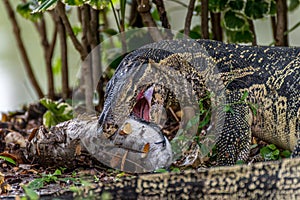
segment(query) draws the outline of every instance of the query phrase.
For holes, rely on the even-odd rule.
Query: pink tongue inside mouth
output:
[[[152,86],[145,91],[143,90],[139,93],[138,94],[136,100],[137,101],[133,108],[133,113],[138,117],[143,119],[147,121],[150,121],[150,111],[151,103],[154,87],[155,86]]]

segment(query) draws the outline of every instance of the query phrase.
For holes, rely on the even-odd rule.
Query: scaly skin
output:
[[[186,171],[182,173],[168,173],[140,175],[135,177],[125,178],[120,181],[111,183],[100,183],[88,192],[99,195],[104,192],[108,192],[113,199],[300,199],[300,158],[295,158],[274,162],[268,162],[256,163],[252,165],[241,165],[211,168],[197,172],[193,171]]]
[[[182,109],[188,106],[196,109],[197,105],[192,103],[203,98],[207,91],[213,92],[218,99],[211,102],[218,106],[214,123],[217,139],[218,159],[219,165],[233,165],[238,160],[244,160],[248,157],[251,137],[255,136],[268,142],[273,143],[284,149],[294,150],[293,157],[299,154],[297,142],[300,134],[300,83],[300,58],[300,48],[272,47],[257,47],[226,44],[220,42],[204,40],[178,40],[176,41],[164,41],[149,45],[130,54],[122,61],[107,88],[105,106],[99,120],[99,134],[113,135],[120,123],[132,110],[136,96],[141,86],[160,83],[173,91],[178,101],[186,103],[186,105],[180,105]],[[240,101],[245,91],[249,93],[243,103],[235,103]],[[224,103],[231,108],[231,112],[223,112]],[[249,105],[257,105],[255,115]],[[196,100],[186,98],[195,96]],[[168,95],[164,95],[166,103]],[[192,88],[192,94],[188,89]]]

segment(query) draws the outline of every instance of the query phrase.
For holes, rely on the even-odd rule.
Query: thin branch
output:
[[[152,0],[153,3],[156,4],[157,9],[160,17],[160,21],[162,22],[162,26],[166,29],[168,29],[167,32],[167,38],[173,38],[173,35],[170,30],[171,28],[171,26],[168,19],[167,14],[163,0]]]
[[[39,27],[39,31],[41,39],[41,41],[44,53],[45,60],[46,66],[48,91],[48,96],[50,99],[54,99],[55,94],[54,89],[54,80],[52,68],[52,58],[49,53],[51,53],[49,50],[50,45],[49,44],[47,36],[46,23],[44,17],[42,17],[40,23],[40,25],[35,27]]]
[[[202,38],[205,39],[209,39],[208,21],[208,0],[201,0],[201,22]]]
[[[90,112],[94,111],[93,102],[93,88],[92,65],[92,59],[91,55],[85,59],[83,63],[82,70],[84,77],[85,100],[86,112]],[[86,52],[90,52],[91,50],[90,42],[91,40],[90,31],[91,33],[90,24],[90,6],[86,4],[84,5],[83,5],[81,9],[82,9],[81,16],[82,14],[82,29],[83,33],[82,34],[82,43],[84,46]]]
[[[191,23],[193,15],[194,8],[195,2],[195,0],[190,0],[187,13],[185,20],[184,30],[184,34],[187,36],[189,36],[190,32]]]
[[[91,7],[90,10],[91,18],[90,22],[91,40],[91,46],[94,52],[95,51],[96,51],[94,55],[93,53],[93,75],[94,85],[97,85],[96,80],[97,82],[102,72],[101,65],[99,46],[98,46],[100,42],[99,25],[99,10],[96,10]],[[98,48],[97,50],[94,48]]]
[[[56,23],[55,23],[57,28],[56,28],[59,35],[60,44],[61,58],[61,64],[62,82],[62,96],[65,100],[66,99],[69,97],[69,90],[70,92],[69,86],[68,67],[68,54],[67,43],[66,39],[67,39],[66,35],[66,31],[62,21],[60,17],[59,16],[54,14],[52,16]]]
[[[271,20],[272,32],[274,40],[275,42],[276,38],[276,29],[277,31],[276,17],[275,16],[271,16]]]
[[[9,16],[9,18],[13,26],[13,29],[14,33],[19,49],[21,56],[25,66],[26,71],[29,77],[29,79],[35,90],[39,98],[42,98],[44,95],[37,81],[33,72],[31,64],[28,57],[27,52],[24,45],[23,41],[21,37],[21,32],[17,21],[13,10],[9,0],[3,0],[7,12]]]
[[[72,29],[71,25],[67,16],[65,12],[65,7],[63,3],[59,0],[57,3],[56,10],[58,14],[61,18],[64,25],[66,29],[66,31],[70,37],[71,40],[76,50],[80,53],[81,57],[81,60],[84,60],[86,57],[88,53],[87,52],[76,37]]]
[[[55,26],[53,32],[53,36],[49,46],[48,52],[49,50],[49,56],[52,57],[53,57],[53,55],[54,51],[57,38],[58,26],[57,24],[53,25]],[[52,15],[53,17],[53,14]]]

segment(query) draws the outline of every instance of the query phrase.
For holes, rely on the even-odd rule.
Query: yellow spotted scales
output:
[[[294,47],[258,47],[227,44],[215,41],[203,40],[174,40],[172,41],[163,41],[148,45],[133,52],[123,59],[108,85],[106,92],[106,99],[103,111],[99,119],[100,129],[99,134],[113,135],[126,118],[132,111],[141,88],[153,85],[162,85],[165,89],[161,94],[165,102],[164,107],[169,101],[180,103],[181,110],[192,110],[187,108],[193,108],[197,113],[197,102],[209,92],[214,93],[214,98],[210,99],[212,106],[216,109],[212,124],[214,133],[217,137],[218,165],[233,165],[238,160],[246,160],[249,154],[251,138],[255,136],[268,142],[273,143],[282,148],[293,151],[293,156],[297,156],[299,152],[299,145],[296,145],[300,136],[300,83],[300,48]],[[240,102],[246,91],[248,95]],[[229,111],[224,111],[225,106],[230,107]]]

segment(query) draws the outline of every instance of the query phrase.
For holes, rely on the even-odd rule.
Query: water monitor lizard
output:
[[[255,136],[268,142],[273,143],[282,148],[293,151],[293,156],[297,156],[299,152],[300,122],[300,58],[300,48],[294,47],[258,47],[229,44],[206,40],[174,40],[172,41],[163,41],[145,46],[129,54],[123,59],[107,87],[104,108],[99,119],[100,128],[98,130],[99,134],[105,134],[107,138],[114,137],[120,125],[128,115],[133,114],[147,121],[157,122],[152,115],[153,110],[151,106],[155,93],[152,86],[158,87],[159,99],[155,103],[164,107],[170,103],[169,98],[177,99],[171,102],[179,102],[182,110],[188,107],[196,108],[192,101],[198,101],[209,91],[220,98],[214,101],[217,105],[214,127],[215,134],[218,138],[216,143],[218,154],[218,165],[233,165],[238,160],[246,160],[249,153],[251,137]],[[144,102],[136,103],[140,96],[144,96]],[[223,106],[228,104],[230,108],[226,111]],[[255,110],[251,106],[256,105]],[[241,99],[246,100],[241,103]]]
[[[131,53],[123,59],[107,87],[104,109],[99,118],[98,134],[114,141],[117,134],[126,135],[132,130],[123,126],[129,115],[133,115],[145,126],[152,126],[157,120],[155,116],[157,112],[156,108],[164,107],[169,103],[180,102],[182,111],[187,106],[189,111],[194,111],[193,102],[196,98],[196,103],[210,91],[220,96],[221,106],[230,105],[230,110],[216,109],[216,119],[214,131],[218,131],[217,135],[218,161],[220,165],[233,165],[238,160],[245,160],[249,154],[250,142],[252,135],[291,151],[295,157],[299,154],[300,115],[299,100],[300,64],[299,60],[300,48],[274,47],[254,47],[237,45],[205,40],[177,40],[173,41],[164,41],[148,45]],[[98,195],[106,191],[118,198],[170,198],[245,199],[298,199],[300,195],[300,161],[298,157],[274,162],[265,162],[248,165],[225,166],[206,169],[198,171],[186,171],[182,173],[147,174],[123,179],[119,182],[107,183],[101,183],[93,186],[94,194]],[[244,102],[240,102],[246,91],[247,95]],[[164,142],[159,142],[160,148],[164,149]],[[85,146],[91,145],[93,141],[89,140]],[[250,105],[257,105],[254,112]],[[142,140],[135,139],[138,145]],[[157,132],[159,126],[154,127]],[[163,138],[158,134],[160,140]]]

